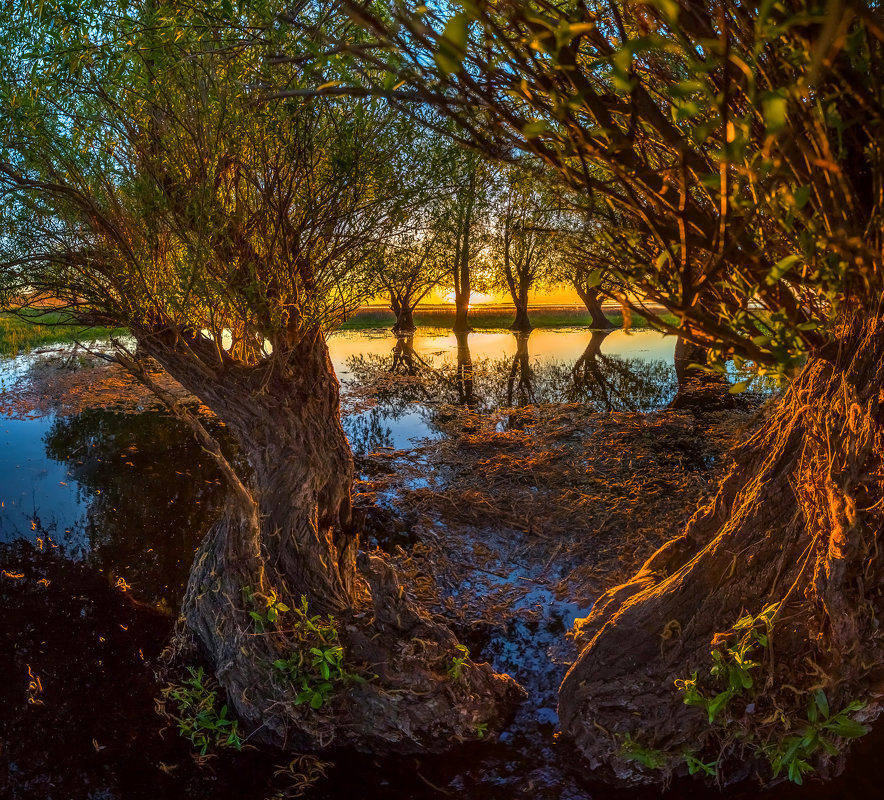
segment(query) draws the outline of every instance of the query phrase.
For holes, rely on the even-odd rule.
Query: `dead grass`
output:
[[[701,422],[688,412],[595,414],[578,405],[537,407],[479,417],[453,408],[444,438],[395,457],[395,471],[362,485],[368,499],[381,495],[400,513],[413,519],[418,542],[408,553],[400,549],[397,559],[411,589],[436,610],[458,617],[464,625],[489,624],[511,617],[523,598],[541,589],[557,599],[587,609],[604,590],[627,579],[663,543],[679,533],[698,506],[712,496],[730,461],[727,453],[752,424],[752,414],[730,412],[710,415]],[[430,485],[410,488],[418,478],[424,483],[430,475]]]

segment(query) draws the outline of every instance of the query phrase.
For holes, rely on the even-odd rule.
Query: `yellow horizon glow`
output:
[[[582,307],[583,303],[573,288],[564,287],[560,289],[529,291],[529,305],[561,305]],[[471,296],[470,306],[498,305],[513,306],[512,300],[508,293],[502,292],[483,293],[474,291]],[[453,305],[453,291],[441,289],[431,291],[418,305],[429,305],[438,306]],[[388,307],[389,303],[385,297],[379,296],[373,299],[366,305]]]

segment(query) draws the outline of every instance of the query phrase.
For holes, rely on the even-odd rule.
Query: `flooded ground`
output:
[[[344,423],[357,457],[359,502],[371,509],[366,542],[390,553],[415,593],[438,613],[445,615],[475,655],[514,675],[532,694],[499,743],[462,746],[440,757],[375,758],[349,751],[323,755],[325,763],[256,749],[200,760],[156,712],[154,668],[174,623],[194,551],[224,499],[215,467],[184,428],[155,405],[140,388],[66,347],[0,361],[4,413],[0,420],[0,678],[0,797],[16,800],[127,800],[131,798],[282,798],[286,797],[345,798],[630,798],[659,797],[659,789],[619,793],[598,783],[555,737],[557,686],[573,654],[563,633],[603,589],[674,531],[714,485],[739,426],[751,423],[752,409],[699,421],[689,412],[661,412],[679,389],[672,358],[674,340],[649,331],[595,335],[584,329],[540,330],[527,337],[494,331],[460,336],[430,329],[397,341],[386,331],[348,332],[330,337],[330,353],[342,383]],[[861,743],[845,778],[826,787],[776,788],[768,797],[873,796],[873,776],[863,762],[879,733]],[[669,796],[713,796],[694,783],[675,786]],[[306,776],[318,769],[327,776],[306,790]],[[753,787],[729,792],[731,796],[755,797]]]

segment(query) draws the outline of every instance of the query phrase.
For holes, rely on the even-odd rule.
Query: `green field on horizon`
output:
[[[529,318],[534,328],[549,328],[575,326],[589,326],[592,322],[589,314],[584,307],[554,306],[529,307]],[[513,324],[516,310],[511,306],[483,305],[471,307],[469,315],[469,324],[472,329],[507,329]],[[341,326],[340,330],[355,330],[375,328],[392,327],[396,318],[389,308],[380,306],[362,307]],[[454,306],[419,306],[414,313],[414,322],[418,327],[451,328],[455,318]],[[605,309],[606,316],[617,328],[623,325],[623,314],[619,308]],[[644,317],[633,315],[632,322],[633,327],[643,327],[648,324]],[[676,318],[666,315],[664,319],[674,322]]]

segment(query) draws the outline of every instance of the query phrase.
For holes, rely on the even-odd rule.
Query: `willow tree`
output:
[[[477,154],[454,149],[451,156],[451,189],[435,208],[437,239],[448,262],[448,276],[452,290],[455,309],[455,319],[452,329],[457,333],[464,333],[470,330],[468,317],[472,293],[474,287],[478,262],[487,244],[491,174],[489,168]]]
[[[496,201],[496,212],[489,241],[491,286],[508,292],[516,308],[515,318],[509,329],[526,333],[532,329],[528,313],[529,291],[550,282],[557,262],[557,226],[561,215],[559,207],[536,176],[521,168],[510,168],[501,175],[501,190]]]
[[[611,330],[616,327],[603,312],[602,301],[606,298],[619,298],[627,292],[611,275],[620,263],[616,253],[612,253],[607,245],[610,231],[622,223],[616,214],[610,213],[610,209],[593,209],[593,201],[576,196],[578,206],[569,217],[570,223],[561,239],[563,256],[558,260],[560,281],[571,285],[577,293],[590,315],[590,326],[597,330]]]
[[[736,465],[713,500],[629,582],[606,593],[576,630],[584,649],[560,688],[560,723],[589,760],[633,781],[658,780],[663,773],[688,769],[740,775],[747,755],[762,774],[791,776],[838,768],[848,740],[880,713],[882,562],[877,541],[884,522],[882,463],[884,204],[884,55],[880,4],[790,0],[768,3],[651,1],[646,3],[477,0],[454,9],[393,7],[396,25],[387,25],[368,7],[349,0],[350,13],[372,32],[381,48],[362,56],[372,70],[394,70],[402,89],[444,109],[481,150],[500,155],[519,148],[540,157],[569,189],[600,198],[630,222],[626,233],[613,237],[623,281],[677,316],[677,325],[652,314],[658,327],[761,371],[794,378],[758,432],[736,455]]]
[[[422,226],[415,215],[410,218],[408,226],[389,238],[384,247],[372,261],[368,270],[369,278],[377,288],[378,292],[386,295],[396,319],[392,329],[397,336],[413,334],[416,329],[413,316],[417,305],[441,283],[449,272],[449,264],[439,249],[438,235],[430,225]]]
[[[353,276],[374,250],[403,198],[401,143],[409,134],[382,101],[283,98],[268,102],[251,101],[268,53],[279,54],[272,40],[256,40],[251,5],[214,6],[41,4],[2,21],[0,67],[0,189],[3,199],[0,238],[0,278],[6,302],[27,305],[51,296],[57,309],[130,330],[135,343],[215,413],[237,442],[249,468],[235,469],[194,414],[167,397],[120,341],[114,358],[150,385],[192,426],[204,447],[215,456],[228,483],[229,503],[197,552],[182,610],[186,628],[226,690],[229,703],[257,739],[292,746],[354,742],[374,748],[433,748],[497,725],[499,702],[513,690],[512,682],[464,659],[454,636],[413,605],[386,561],[358,551],[359,519],[351,504],[353,461],[339,416],[339,390],[324,337],[362,298]],[[273,74],[294,79],[300,69],[294,59]],[[329,653],[331,667],[316,664],[310,647]],[[452,658],[464,663],[452,678]]]

